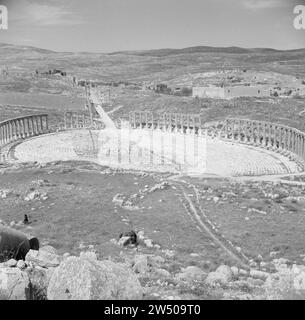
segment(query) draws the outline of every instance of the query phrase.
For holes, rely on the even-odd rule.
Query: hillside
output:
[[[69,73],[85,79],[105,81],[137,81],[166,80],[189,73],[195,73],[216,70],[240,68],[256,69],[258,71],[272,71],[301,77],[305,77],[305,71],[302,67],[305,62],[305,49],[282,51],[267,48],[247,49],[234,47],[224,48],[203,47],[203,46],[180,49],[167,49],[143,51],[104,53],[63,53],[30,47],[0,44],[0,66],[8,66],[12,72],[33,72],[37,69],[44,70],[55,68],[63,69]]]

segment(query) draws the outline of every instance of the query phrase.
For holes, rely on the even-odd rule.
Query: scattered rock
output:
[[[124,205],[125,201],[126,200],[124,195],[120,194],[116,194],[113,198],[112,202],[117,205],[122,206]]]
[[[263,271],[252,269],[250,271],[250,275],[253,279],[254,278],[262,280],[266,280],[269,275],[269,273]]]
[[[239,275],[242,276],[247,276],[248,275],[248,271],[247,271],[243,269],[239,269]]]
[[[148,265],[152,267],[159,267],[165,263],[165,259],[163,257],[154,255],[148,255]]]
[[[8,260],[5,264],[6,266],[12,268],[12,267],[16,267],[17,265],[17,261],[15,259],[12,259]]]
[[[191,253],[190,256],[196,258],[200,256],[198,253]]]
[[[264,287],[267,295],[267,299],[274,300],[297,300],[304,299],[305,295],[305,266],[300,266],[294,265],[291,267],[280,268],[278,272],[269,275],[265,282]]]
[[[47,251],[39,250],[40,251],[30,250],[26,256],[25,260],[31,262],[35,265],[46,268],[59,266],[60,262],[61,262],[61,258],[59,255],[51,253]]]
[[[95,252],[91,251],[87,251],[89,252],[81,252],[80,255],[81,258],[89,259],[90,261],[90,259],[93,260],[97,260],[97,256]]]
[[[154,268],[154,273],[159,277],[166,278],[170,278],[171,276],[170,272],[164,269],[162,269],[156,268],[155,270]]]
[[[31,192],[26,196],[25,196],[24,200],[28,202],[31,201],[32,201],[39,198],[40,196],[40,192],[37,190]]]
[[[17,265],[17,269],[18,267],[21,271],[22,270],[26,268],[26,264],[23,260],[19,260],[17,263],[16,267]]]
[[[206,272],[195,266],[189,266],[185,268],[184,268],[180,274],[179,272],[176,276],[176,279],[182,281],[190,282],[195,281],[203,281],[206,277],[207,276]]]
[[[162,251],[165,255],[166,256],[169,258],[173,258],[175,256],[175,252],[173,250],[165,249],[166,250],[162,250]]]
[[[137,234],[133,231],[129,231],[131,232],[127,232],[120,234],[119,240],[118,244],[124,246],[132,245],[136,245],[137,247],[138,243]]]
[[[147,239],[143,240],[143,241],[146,247],[151,248],[155,247],[154,246],[154,245],[151,239]]]
[[[148,260],[146,255],[136,255],[134,259],[133,271],[136,273],[143,274],[147,273],[148,271]]]
[[[0,190],[0,198],[4,199],[8,197],[13,194],[13,191],[8,189],[3,189],[5,190]]]
[[[236,266],[232,266],[231,269],[233,275],[235,279],[238,278],[239,274],[239,270]]]
[[[49,245],[47,245],[42,247],[41,246],[40,251],[44,251],[49,253],[57,255],[57,250],[53,247]]]
[[[144,232],[145,231],[139,231],[137,235],[139,240],[144,240],[145,239]]]
[[[265,282],[264,280],[260,279],[256,279],[249,277],[251,278],[247,278],[247,282],[251,285],[249,286],[263,286]]]
[[[115,243],[116,243],[120,246],[128,246],[129,241],[130,243],[130,239],[131,238],[122,236],[117,243],[115,239]]]
[[[219,201],[221,199],[218,197],[213,197],[213,200],[216,205]]]
[[[213,286],[218,285],[225,285],[229,283],[229,282],[233,280],[233,273],[231,269],[231,268],[225,265],[220,265],[214,272],[210,272],[207,277],[206,280],[206,284]]]
[[[44,201],[48,199],[48,197],[46,193],[41,193],[37,190],[35,190],[31,192],[24,197],[24,200],[28,202],[38,200],[42,200]]]

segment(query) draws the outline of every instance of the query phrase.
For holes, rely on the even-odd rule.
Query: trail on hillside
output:
[[[242,267],[246,269],[250,269],[250,261],[245,255],[238,251],[230,241],[226,239],[220,234],[216,230],[212,223],[205,214],[202,209],[199,202],[198,191],[194,185],[190,185],[193,189],[194,193],[196,196],[196,201],[193,201],[188,195],[185,189],[185,181],[181,180],[182,176],[180,175],[170,176],[169,180],[177,186],[181,194],[183,200],[183,204],[191,220],[195,223],[198,230],[203,233],[208,234],[211,239],[221,248],[234,260]]]

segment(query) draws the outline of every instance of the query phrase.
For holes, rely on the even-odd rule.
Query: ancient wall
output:
[[[237,86],[233,87],[225,87],[224,90],[224,97],[227,99],[237,97],[266,97],[270,96],[270,90],[271,89],[260,86]]]

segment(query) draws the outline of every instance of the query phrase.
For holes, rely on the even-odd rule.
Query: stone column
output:
[[[268,123],[268,142],[267,146],[270,147],[272,147],[272,129],[273,127],[271,123]]]
[[[3,145],[3,127],[0,123],[0,146]]]
[[[304,135],[302,132],[301,137],[301,157],[304,161]]]
[[[176,163],[176,158],[177,160],[176,155],[177,152],[176,147],[177,143],[176,142],[176,136],[174,133],[172,136],[172,163]]]
[[[295,144],[296,140],[295,131],[293,130],[291,130],[292,132],[291,131],[292,135],[291,141],[292,143],[292,148],[291,150],[294,154],[295,152]]]
[[[24,140],[27,136],[26,123],[26,119],[24,118],[22,120],[23,136]]]
[[[297,153],[299,157],[300,155],[300,148],[301,150],[300,145],[300,134],[298,131],[297,138],[297,142],[298,140],[297,147]]]
[[[254,134],[255,126],[255,122],[253,121],[251,121],[251,130],[250,128],[251,132],[251,136],[250,141],[253,145],[255,142],[255,132]]]
[[[242,120],[238,120],[240,121],[237,121],[237,134],[238,132],[237,139],[239,141],[241,141],[241,134]]]
[[[48,122],[49,118],[48,120],[48,115],[46,115],[45,120],[45,132],[49,132],[49,120]]]
[[[67,126],[67,112],[65,112],[64,115],[64,128],[66,131],[68,127]]]
[[[279,150],[282,150],[283,144],[283,129],[281,126],[279,129]]]
[[[149,130],[150,147],[150,164],[153,165],[154,161],[154,149],[153,132],[154,132],[153,130]]]
[[[265,147],[267,143],[266,140],[266,122],[263,122],[263,128],[264,126],[263,133],[263,146]]]
[[[18,140],[19,138],[19,131],[18,122],[19,121],[15,120],[12,122],[14,129],[14,140]]]
[[[161,161],[161,165],[164,165],[165,161],[165,152],[164,139],[164,135],[167,134],[163,132],[159,132],[158,130],[154,131],[156,132],[155,139],[159,138],[160,140],[160,153]],[[155,150],[157,151],[156,147]]]
[[[31,126],[30,135],[30,136],[34,136],[35,134],[35,129],[33,116],[32,116],[29,118],[29,122]]]
[[[5,124],[3,124],[1,128],[2,130],[2,144],[4,145],[6,142],[5,128]]]
[[[148,129],[148,112],[146,112],[145,115],[145,128]]]

